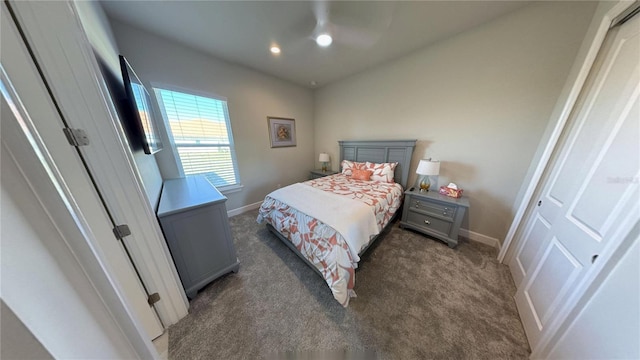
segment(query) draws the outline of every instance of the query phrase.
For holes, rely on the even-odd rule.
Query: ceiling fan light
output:
[[[317,44],[322,47],[326,47],[330,45],[332,42],[332,38],[329,34],[325,33],[321,34],[316,38],[316,40]]]

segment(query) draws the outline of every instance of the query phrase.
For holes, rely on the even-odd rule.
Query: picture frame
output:
[[[271,148],[286,147],[295,147],[297,143],[296,142],[295,119],[289,118],[267,116]]]

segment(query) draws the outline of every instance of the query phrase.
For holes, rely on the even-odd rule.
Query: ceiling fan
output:
[[[357,1],[338,1],[316,0],[311,3],[314,20],[308,17],[296,32],[300,37],[300,33],[305,34],[305,38],[314,40],[321,46],[328,46],[333,42],[343,45],[358,48],[368,48],[375,45],[392,23],[393,16],[397,6],[397,2]],[[315,21],[313,28],[309,33],[309,29]]]

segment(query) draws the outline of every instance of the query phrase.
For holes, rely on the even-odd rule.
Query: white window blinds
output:
[[[178,156],[185,175],[204,174],[216,188],[239,184],[236,158],[226,100],[194,95],[181,92],[155,88],[155,92],[169,130],[172,145]]]

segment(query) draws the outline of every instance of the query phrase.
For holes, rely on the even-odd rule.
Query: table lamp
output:
[[[416,173],[421,176],[419,183],[419,187],[421,192],[428,191],[431,185],[430,181],[429,176],[439,175],[440,166],[440,162],[435,160],[427,159],[422,159],[419,163],[417,168]]]
[[[325,153],[320,153],[319,156],[319,162],[323,163],[322,164],[322,171],[325,172],[327,171],[327,165],[330,160],[329,154]]]

